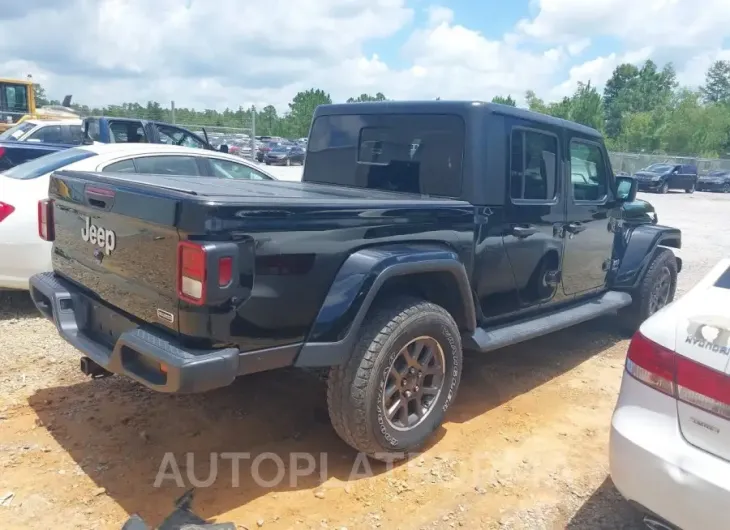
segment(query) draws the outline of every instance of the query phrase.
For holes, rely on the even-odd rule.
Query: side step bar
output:
[[[490,329],[478,328],[471,334],[465,335],[462,339],[464,349],[487,352],[542,336],[616,311],[631,304],[632,300],[630,293],[615,291],[609,291],[596,298],[591,299],[574,306],[534,318]]]

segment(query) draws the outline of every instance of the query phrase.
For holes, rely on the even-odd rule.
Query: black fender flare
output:
[[[358,337],[358,332],[374,300],[385,283],[392,278],[423,273],[441,273],[451,275],[457,287],[461,313],[457,321],[464,331],[473,331],[476,327],[476,312],[467,272],[457,253],[443,245],[415,244],[403,244],[378,247],[369,247],[355,252],[348,257],[340,268],[321,306],[307,338],[294,363],[297,367],[321,367],[338,365],[346,361]]]
[[[661,247],[681,248],[682,233],[679,229],[659,225],[643,224],[627,230],[618,240],[619,245],[615,257],[621,261],[609,284],[611,289],[630,290],[636,287],[641,281],[655,255]],[[682,267],[682,260],[677,256],[678,272]]]

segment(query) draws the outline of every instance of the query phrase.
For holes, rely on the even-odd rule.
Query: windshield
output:
[[[2,175],[12,178],[22,180],[26,180],[33,179],[62,168],[75,162],[89,157],[96,156],[96,153],[80,148],[71,148],[40,157],[5,171]]]
[[[35,124],[28,122],[23,122],[3,132],[0,136],[0,140],[18,140],[24,135],[30,131],[35,127]]]
[[[643,171],[645,171],[659,173],[670,171],[674,166],[666,164],[652,164]]]

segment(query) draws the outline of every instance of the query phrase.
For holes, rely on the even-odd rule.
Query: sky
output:
[[[441,0],[123,0],[28,0],[8,3],[0,11],[0,77],[25,77],[30,73],[54,100],[72,93],[75,102],[96,106],[153,100],[182,107],[217,109],[272,105],[283,111],[297,91],[321,87],[337,102],[364,93],[382,92],[390,99],[450,99],[489,100],[496,95],[511,95],[521,104],[528,89],[549,102],[571,94],[580,80],[602,88],[614,68],[622,62],[640,63],[651,58],[661,65],[673,61],[681,84],[699,87],[709,64],[718,59],[730,59],[730,0]]]

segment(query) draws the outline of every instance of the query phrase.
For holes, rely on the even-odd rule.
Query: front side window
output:
[[[601,201],[607,196],[607,173],[602,150],[596,145],[573,140],[570,145],[571,165],[571,178],[573,197],[575,201]]]
[[[81,125],[70,125],[68,126],[64,126],[68,128],[68,134],[71,144],[79,144],[83,143],[83,133]]]
[[[195,158],[191,156],[186,156],[171,155],[167,156],[150,156],[140,157],[135,159],[135,165],[138,173],[148,174],[169,175],[196,176],[200,176],[200,172]]]
[[[255,180],[272,180],[270,177],[246,165],[226,160],[213,158],[209,158],[214,177],[232,179]]]
[[[160,136],[160,142],[170,145],[174,145],[197,148],[204,148],[205,144],[190,133],[182,129],[165,125],[156,125]]]
[[[557,138],[551,135],[530,130],[516,129],[512,131],[511,142],[510,189],[510,196],[513,201],[527,200],[534,201],[554,201],[557,192],[558,158],[558,151]]]
[[[399,114],[382,115],[342,115],[320,116],[314,122],[306,156],[308,181],[362,188],[458,198],[461,193],[462,168],[465,128],[463,119],[459,115]]]
[[[15,84],[4,84],[2,88],[2,102],[3,110],[10,113],[27,114],[29,110],[27,92],[27,86]]]

